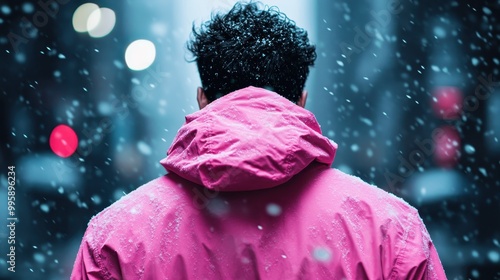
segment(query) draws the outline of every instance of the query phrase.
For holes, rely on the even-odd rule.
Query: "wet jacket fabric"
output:
[[[147,183],[119,200],[91,219],[82,241],[70,279],[446,279],[438,254],[417,211],[402,200],[341,171],[330,168],[338,145],[321,135],[320,128],[313,114],[271,91],[250,87],[229,94],[209,104],[206,108],[188,116],[161,163],[168,171],[166,175]]]

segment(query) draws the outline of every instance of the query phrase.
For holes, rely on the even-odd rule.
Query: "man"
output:
[[[90,221],[75,262],[71,279],[445,279],[443,268],[427,231],[416,210],[403,201],[354,177],[330,168],[338,145],[324,137],[313,114],[302,108],[306,105],[307,92],[303,90],[308,73],[316,58],[314,46],[310,44],[306,32],[274,8],[262,8],[256,3],[244,4],[238,3],[226,14],[215,15],[198,29],[193,28],[193,37],[188,47],[195,57],[202,83],[197,92],[197,101],[201,110],[187,117],[162,163],[169,173],[144,185],[107,208]]]

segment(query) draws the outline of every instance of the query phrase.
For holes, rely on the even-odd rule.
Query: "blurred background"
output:
[[[68,279],[81,238],[90,218],[130,191],[166,172],[159,164],[186,115],[197,110],[195,94],[200,83],[195,64],[186,62],[191,58],[185,49],[193,22],[198,24],[210,18],[211,11],[227,11],[236,1],[230,0],[73,1],[59,0],[23,1],[0,1],[0,112],[1,116],[0,185],[0,215],[7,226],[8,166],[16,166],[16,273],[7,271],[9,227],[0,226],[0,279]],[[443,1],[369,0],[355,1],[305,0],[262,1],[276,5],[300,26],[306,28],[317,47],[318,60],[307,82],[309,97],[307,109],[315,113],[325,135],[340,144],[334,166],[403,198],[418,209],[438,250],[449,279],[500,279],[500,21],[500,1]]]

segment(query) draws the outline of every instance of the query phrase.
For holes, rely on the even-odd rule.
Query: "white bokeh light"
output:
[[[152,42],[148,40],[141,39],[130,43],[125,52],[125,61],[128,67],[132,70],[138,71],[143,70],[147,68],[154,62],[156,55],[156,50],[155,46]]]
[[[92,11],[87,18],[86,27],[86,31],[92,30],[96,28],[98,26],[101,19],[101,12],[100,8],[97,9]]]
[[[73,15],[72,21],[73,27],[77,32],[88,32],[87,24],[89,17],[94,11],[99,10],[99,6],[93,3],[85,3],[78,7],[75,11]]]
[[[116,17],[114,11],[108,8],[100,8],[93,11],[88,18],[87,25],[88,32],[90,36],[96,38],[100,38],[105,36],[109,34],[113,29],[115,25],[116,21]]]

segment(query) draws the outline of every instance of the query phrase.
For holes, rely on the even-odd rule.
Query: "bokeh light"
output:
[[[72,21],[73,27],[77,32],[88,32],[87,25],[89,18],[90,15],[95,11],[99,10],[99,6],[93,3],[85,3],[78,7],[75,11],[73,15]]]
[[[90,14],[88,18],[87,25],[88,32],[90,36],[96,38],[100,38],[105,36],[109,34],[113,29],[115,25],[116,21],[116,16],[113,10],[106,8],[100,8],[95,10]]]
[[[463,96],[460,90],[455,87],[448,86],[446,87],[439,87],[434,90],[434,96],[432,104],[433,109],[435,114],[439,117],[443,119],[450,120],[458,118],[462,112],[463,100]]]
[[[64,158],[71,156],[76,150],[78,145],[78,139],[76,134],[74,130],[70,127],[66,125],[59,125],[54,128],[50,136],[49,144],[53,152],[57,155]]]
[[[147,68],[154,62],[156,55],[156,51],[155,46],[152,42],[148,40],[141,39],[133,42],[127,47],[125,54],[125,61],[128,67],[132,70],[138,71],[143,70]]]
[[[457,161],[458,161],[461,143],[460,135],[454,126],[446,126],[439,128],[440,133],[434,134],[435,152],[434,157],[437,165],[446,168],[450,168],[456,165]]]

